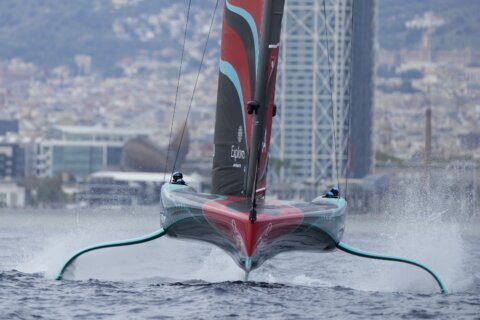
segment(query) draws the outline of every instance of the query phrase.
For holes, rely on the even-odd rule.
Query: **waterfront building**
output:
[[[172,173],[127,172],[103,171],[91,174],[81,186],[80,191],[76,196],[75,200],[77,204],[94,206],[99,205],[148,205],[157,204],[160,200],[160,190],[163,183],[168,182]],[[204,192],[208,186],[210,179],[209,177],[202,176],[195,172],[188,175],[184,175],[184,179],[191,187],[200,192]]]
[[[18,140],[13,138],[8,138],[0,136],[0,180],[4,179],[9,180],[13,180],[25,177],[25,149],[22,145],[18,143]]]
[[[156,131],[152,129],[141,129],[119,128],[68,126],[57,126],[52,131],[49,139],[43,140],[38,142],[35,147],[35,175],[41,177],[52,177],[65,172],[70,174],[79,180],[85,178],[91,173],[110,168],[119,169],[121,165],[123,147],[128,140],[138,137],[147,137]]]
[[[11,208],[25,207],[25,188],[22,187],[13,182],[0,181],[0,208],[4,207]]]

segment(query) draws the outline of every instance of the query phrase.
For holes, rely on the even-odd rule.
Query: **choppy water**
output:
[[[50,211],[16,211],[0,210],[0,319],[63,319],[67,318],[92,319],[221,319],[229,318],[254,319],[322,319],[326,318],[353,319],[391,318],[480,319],[480,223],[478,218],[447,219],[437,215],[421,216],[416,215],[392,216],[349,216],[344,242],[362,249],[405,256],[422,261],[436,270],[448,287],[450,294],[441,296],[434,281],[424,272],[411,267],[388,262],[367,260],[337,252],[328,254],[296,253],[283,254],[269,261],[251,275],[251,283],[241,283],[243,273],[223,252],[208,245],[163,238],[146,244],[125,248],[106,249],[102,252],[92,252],[78,259],[70,280],[58,281],[53,280],[55,273],[65,258],[79,248],[102,241],[122,239],[145,234],[156,229],[159,223],[155,208],[131,209],[113,209]]]

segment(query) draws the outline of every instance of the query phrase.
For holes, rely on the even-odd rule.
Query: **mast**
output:
[[[281,26],[285,0],[265,0],[264,4],[261,31],[259,59],[255,89],[254,100],[248,103],[248,113],[252,115],[252,122],[251,145],[248,161],[248,169],[244,195],[251,198],[252,204],[252,212],[255,216],[254,212],[256,197],[265,195],[265,188],[257,189],[260,176],[264,179],[264,174],[260,173],[260,169],[266,172],[269,138],[270,140],[271,118],[275,112],[273,103],[274,97],[276,73]],[[251,220],[255,222],[255,217],[251,215]]]

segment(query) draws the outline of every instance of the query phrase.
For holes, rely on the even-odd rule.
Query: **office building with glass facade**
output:
[[[51,132],[52,139],[41,141],[36,144],[35,160],[35,174],[40,177],[52,177],[62,173],[67,173],[77,178],[83,179],[93,172],[108,169],[117,169],[121,166],[123,146],[128,140],[133,138],[151,135],[155,131],[148,129],[133,129],[111,128],[87,127],[78,127],[58,126]]]

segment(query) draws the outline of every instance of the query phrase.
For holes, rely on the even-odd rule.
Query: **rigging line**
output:
[[[172,135],[176,108],[179,89],[184,57],[185,45],[187,33],[190,14],[191,4],[192,0],[189,0],[188,5],[186,17],[186,21],[185,26],[182,46],[181,57],[178,75],[175,96],[171,121],[171,125],[167,150],[167,155],[166,159],[164,172],[163,183],[165,183],[166,173],[168,167],[168,163],[171,144]]]
[[[351,0],[352,5],[351,12],[351,31],[350,38],[351,36],[350,44],[351,48],[350,49],[350,72],[349,91],[349,95],[348,112],[347,110],[348,118],[347,116],[348,121],[347,128],[348,128],[347,143],[347,148],[346,155],[347,161],[345,181],[345,195],[344,197],[347,201],[348,182],[350,167],[351,164],[349,156],[350,150],[351,120],[352,114],[351,116],[352,93],[352,83],[353,79],[352,75],[353,67],[353,59],[354,27],[354,6],[355,0]]]
[[[190,113],[198,82],[199,78],[203,65],[204,59],[206,52],[211,33],[214,20],[218,8],[219,0],[217,0],[215,5],[210,23],[209,30],[207,36],[204,46],[200,64],[195,81],[188,109],[183,127],[179,145],[178,146],[172,170],[172,175],[173,175],[181,146],[182,144],[186,127],[188,118]]]
[[[333,88],[331,70],[330,54],[328,37],[327,26],[326,2],[326,0],[324,0],[323,3],[324,25],[325,31],[325,37],[327,53],[328,68],[329,76],[330,98],[331,98],[332,120],[332,126],[334,145],[335,166],[337,186],[340,190],[339,179],[338,168],[337,145],[336,137],[335,114],[334,105],[333,92]]]

